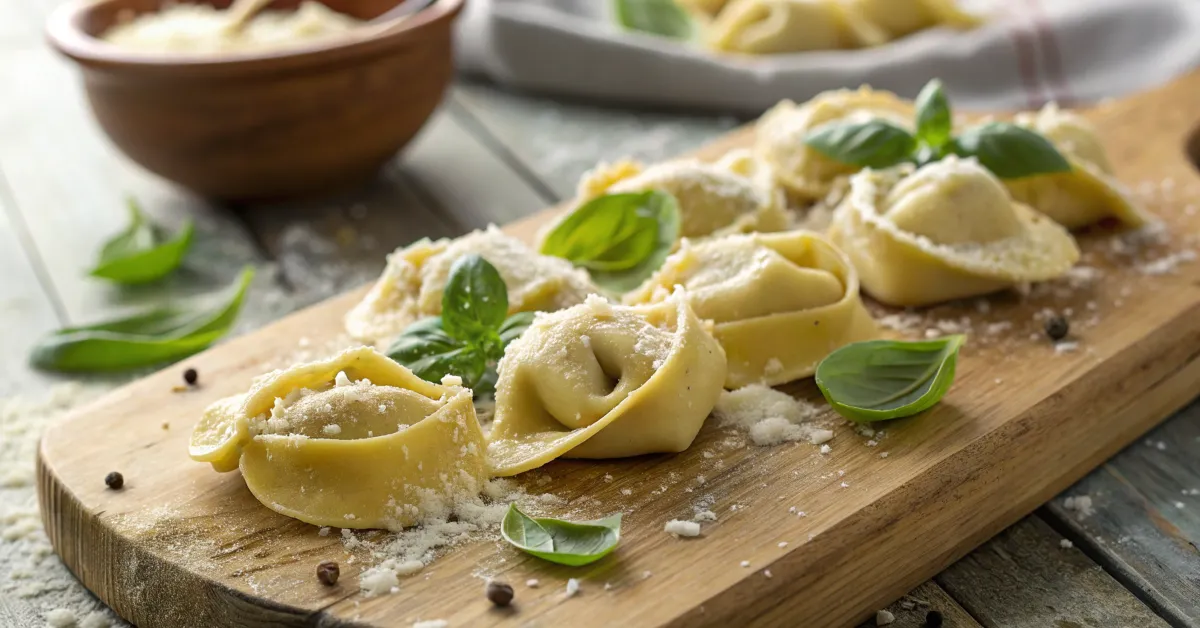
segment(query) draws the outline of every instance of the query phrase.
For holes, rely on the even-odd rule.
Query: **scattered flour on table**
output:
[[[1074,512],[1078,519],[1083,519],[1095,514],[1092,498],[1086,494],[1079,496],[1072,496],[1065,498],[1062,505],[1066,509]]]
[[[736,390],[722,392],[714,410],[722,427],[739,429],[748,433],[752,443],[758,446],[770,446],[788,442],[805,441],[815,444],[821,444],[833,439],[833,432],[814,422],[820,413],[816,406],[761,384],[752,384]]]
[[[41,398],[19,396],[0,398],[0,597],[7,598],[7,609],[20,621],[27,625],[75,626],[82,628],[105,628],[116,625],[125,626],[111,611],[80,586],[54,553],[42,527],[35,491],[35,459],[40,435],[45,427],[69,410],[100,395],[106,387],[67,383],[54,386]]]

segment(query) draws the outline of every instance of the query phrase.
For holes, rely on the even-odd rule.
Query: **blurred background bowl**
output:
[[[81,65],[87,97],[101,128],[128,157],[153,172],[208,197],[238,201],[287,198],[329,191],[366,180],[413,138],[436,108],[452,76],[451,26],[464,0],[441,0],[391,27],[363,27],[342,35],[281,50],[214,55],[157,54],[125,50],[97,38],[122,17],[158,10],[164,0],[78,0],[60,8],[47,23],[47,34],[52,46]],[[320,0],[333,10],[361,19],[374,18],[394,6],[397,0]],[[292,9],[300,0],[277,0],[268,9]],[[231,0],[204,0],[219,8],[227,7]]]

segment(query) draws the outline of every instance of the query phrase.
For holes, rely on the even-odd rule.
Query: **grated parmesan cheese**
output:
[[[677,537],[696,537],[700,535],[700,524],[692,521],[672,520],[666,523],[664,527],[664,531]]]
[[[360,576],[360,586],[365,597],[374,597],[399,591],[399,580],[396,570],[383,566],[379,566],[368,569]]]
[[[572,597],[578,594],[580,590],[580,585],[579,580],[574,578],[570,578],[567,582],[565,593],[565,597]]]
[[[752,384],[736,390],[722,392],[713,411],[723,427],[745,430],[749,435],[751,442],[758,446],[768,446],[804,440],[816,444],[823,443],[832,438],[832,431],[811,425],[820,411],[813,405],[761,384]]]
[[[75,613],[68,609],[59,608],[48,611],[45,616],[48,625],[52,628],[71,628],[77,625],[77,619]]]

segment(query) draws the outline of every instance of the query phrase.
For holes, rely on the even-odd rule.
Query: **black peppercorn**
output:
[[[943,624],[943,617],[942,613],[936,610],[932,610],[927,613],[924,624],[925,628],[942,628]]]
[[[123,486],[124,481],[123,476],[121,473],[115,471],[107,474],[104,480],[107,487],[113,490],[120,490]]]
[[[1048,319],[1045,324],[1045,331],[1051,340],[1056,342],[1065,338],[1069,332],[1069,323],[1065,317],[1057,315]]]
[[[183,374],[183,378],[186,384],[190,386],[194,386],[198,380],[198,374],[195,368],[187,368]]]
[[[324,586],[332,586],[336,584],[339,578],[340,570],[337,563],[333,561],[323,561],[317,567],[317,578]]]
[[[487,599],[497,606],[504,607],[508,606],[511,602],[514,596],[514,591],[511,586],[503,582],[489,581],[486,586],[486,593]]]

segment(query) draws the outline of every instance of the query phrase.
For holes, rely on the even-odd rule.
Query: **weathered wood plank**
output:
[[[1111,573],[1175,626],[1200,627],[1200,466],[1200,404],[1194,404],[1149,434],[1143,441],[1129,447],[1063,495],[1090,497],[1093,513],[1065,507],[1065,498],[1055,499],[1044,511],[1050,521],[1084,549]]]
[[[503,224],[514,222],[558,200],[551,195],[542,193],[536,187],[540,182],[528,182],[488,146],[473,134],[464,110],[453,102],[449,102],[431,120],[415,142],[406,149],[400,167],[405,176],[428,196],[431,204],[466,229],[482,228],[490,223]]]
[[[929,625],[930,612],[941,613],[943,620],[942,626],[949,628],[979,628],[980,626],[951,596],[934,581],[928,581],[884,609],[894,617],[893,623],[886,624],[889,628],[924,628]],[[859,628],[876,628],[879,624],[876,616],[862,623]]]
[[[1026,628],[1101,626],[1137,626],[1141,628],[1167,627],[1166,623],[1077,548],[1060,546],[1063,538],[1038,517],[1031,516],[1011,527],[937,576],[935,580],[985,627]]]
[[[0,51],[0,82],[8,87],[0,104],[0,169],[5,173],[16,209],[20,212],[69,323],[81,323],[161,300],[211,291],[228,283],[242,265],[263,260],[251,238],[224,210],[205,203],[135,168],[107,143],[89,114],[74,71],[47,50]],[[126,226],[125,196],[137,197],[146,211],[163,224],[174,227],[189,217],[198,223],[194,247],[182,271],[159,284],[123,290],[85,276],[103,242]]]
[[[462,83],[455,87],[454,96],[473,117],[534,173],[545,181],[561,200],[572,196],[579,176],[598,162],[630,157],[647,161],[658,161],[691,151],[720,134],[738,125],[740,120],[730,117],[694,117],[605,108],[582,104],[519,96],[482,83]]]
[[[17,226],[12,219],[15,213],[0,173],[0,269],[4,269],[0,281],[0,347],[5,348],[0,354],[0,398],[13,394],[35,394],[43,392],[55,379],[31,370],[28,366],[28,355],[37,337],[53,329],[61,323],[50,296],[39,280],[32,262],[22,242]]]

